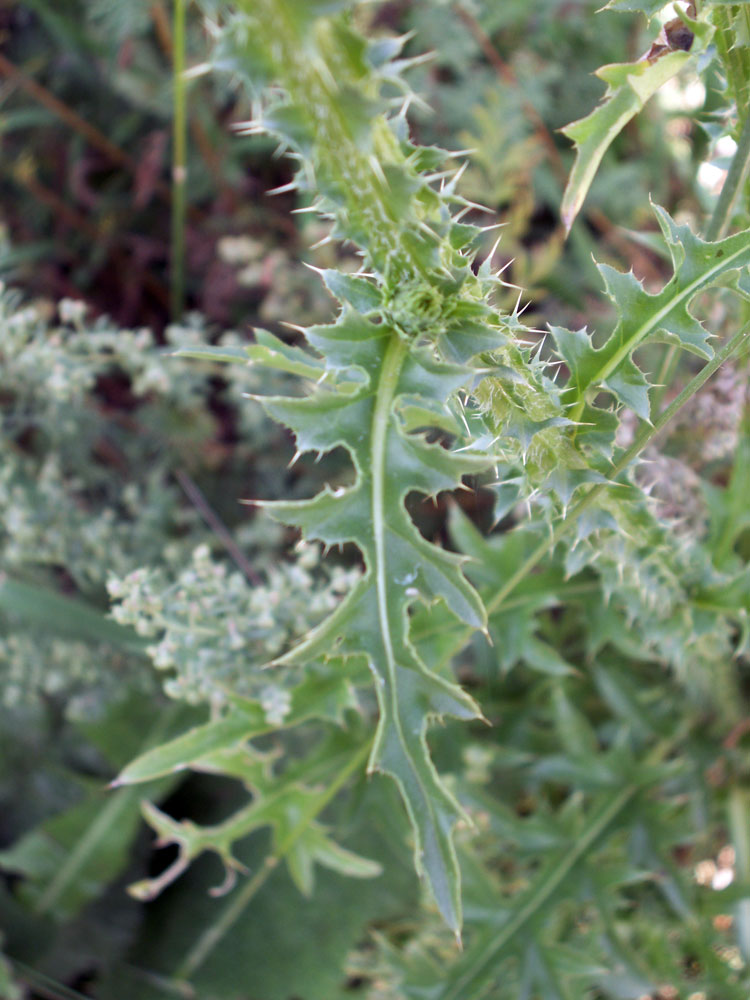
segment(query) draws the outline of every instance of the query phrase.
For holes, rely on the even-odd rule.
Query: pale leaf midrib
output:
[[[390,684],[391,710],[401,743],[405,746],[398,710],[396,690],[396,667],[388,605],[388,578],[386,552],[386,504],[385,500],[387,439],[392,407],[398,376],[407,352],[406,344],[395,334],[386,351],[380,373],[373,416],[371,439],[372,456],[371,477],[372,519],[374,551],[374,575],[380,630]]]

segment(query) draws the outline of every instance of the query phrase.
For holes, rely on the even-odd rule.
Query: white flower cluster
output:
[[[153,690],[153,685],[147,665],[104,644],[97,644],[41,634],[37,630],[19,629],[0,636],[0,707],[11,712],[32,708],[40,702],[57,703],[69,721],[90,721],[99,717],[108,702],[122,693],[123,688]]]
[[[318,546],[304,546],[294,562],[279,562],[268,570],[266,583],[254,586],[238,571],[232,570],[226,561],[214,558],[204,543],[195,549],[189,563],[172,580],[164,570],[139,569],[123,577],[112,577],[107,586],[114,603],[112,614],[117,622],[134,627],[138,634],[153,640],[148,650],[155,668],[169,673],[164,685],[168,696],[192,703],[222,704],[230,691],[259,699],[271,724],[279,724],[290,709],[290,696],[283,683],[287,675],[278,669],[272,673],[261,669],[332,611],[359,576],[359,570],[323,567]]]
[[[161,568],[184,565],[191,551],[211,534],[174,477],[174,470],[192,469],[203,448],[213,461],[210,447],[217,438],[217,419],[211,407],[218,391],[223,393],[222,404],[239,402],[245,412],[259,412],[240,398],[241,388],[248,388],[246,366],[225,366],[217,389],[216,367],[174,357],[175,350],[205,346],[209,338],[199,316],[166,330],[166,345],[160,348],[150,330],[119,330],[105,319],[89,319],[84,302],[63,299],[55,312],[47,305],[23,306],[17,294],[0,287],[0,444],[4,450],[0,471],[0,569],[13,579],[30,580],[53,591],[62,584],[65,591],[102,606],[108,576],[125,577],[143,564]],[[68,715],[91,714],[121,687],[153,675],[147,665],[140,672],[136,661],[106,647],[28,630],[25,622],[0,613],[0,705],[12,711],[52,697]],[[237,542],[263,566],[282,542],[282,531],[274,527],[258,532],[252,522],[235,531]],[[238,450],[237,464],[247,463],[248,448],[258,454],[258,441],[268,441],[267,434],[252,436]],[[238,335],[226,334],[227,342],[239,344]]]

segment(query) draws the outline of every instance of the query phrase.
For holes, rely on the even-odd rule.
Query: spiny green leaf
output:
[[[146,752],[130,763],[118,776],[112,786],[127,785],[146,781],[192,767],[197,760],[206,758],[210,754],[231,749],[257,736],[283,728],[296,725],[312,717],[325,717],[339,720],[344,708],[357,707],[349,679],[339,675],[327,675],[311,669],[308,676],[292,689],[290,707],[282,722],[269,720],[265,711],[257,701],[231,694],[229,698],[234,707],[226,716],[194,728],[174,739]]]
[[[175,861],[157,878],[143,880],[130,886],[129,893],[139,899],[152,899],[183,873],[191,862],[206,851],[215,852],[225,865],[227,881],[213,893],[222,894],[232,888],[238,870],[244,870],[234,855],[234,845],[254,831],[268,826],[272,828],[273,852],[277,860],[286,859],[292,877],[303,894],[309,894],[313,887],[313,869],[316,862],[353,877],[370,878],[380,873],[380,865],[345,850],[333,842],[315,818],[331,799],[329,784],[320,783],[319,762],[313,753],[304,764],[279,775],[273,773],[273,753],[264,754],[246,744],[215,752],[192,761],[195,769],[239,778],[252,794],[252,802],[223,822],[209,826],[199,826],[189,820],[176,821],[149,802],[142,803],[143,815],[164,844],[176,844],[179,852]],[[344,773],[348,774],[354,762],[363,757],[363,747],[350,746]],[[328,760],[336,765],[339,760],[335,744]],[[307,770],[316,782],[316,788],[306,785]],[[328,745],[324,740],[323,757]]]
[[[358,313],[365,314],[378,309],[382,303],[382,297],[377,287],[371,282],[366,279],[345,274],[335,270],[329,269],[323,272],[323,279],[326,285],[334,296],[341,301],[349,303]]]
[[[274,517],[303,528],[307,536],[331,545],[352,541],[361,549],[367,568],[366,576],[331,617],[283,660],[299,660],[327,653],[366,655],[374,675],[381,715],[369,767],[392,773],[402,791],[415,832],[417,868],[426,872],[440,909],[452,928],[461,924],[451,829],[461,810],[439,780],[426,749],[425,728],[428,717],[449,714],[469,719],[481,714],[472,699],[453,684],[431,672],[417,656],[408,636],[408,607],[417,599],[442,598],[455,615],[474,627],[484,627],[484,611],[476,593],[460,572],[461,559],[423,540],[403,506],[407,493],[415,489],[430,494],[457,486],[463,473],[486,468],[486,457],[455,453],[405,433],[392,407],[402,393],[444,396],[468,377],[465,370],[419,353],[407,354],[407,345],[380,327],[347,317],[330,328],[313,328],[310,338],[318,350],[332,349],[334,366],[344,355],[368,376],[354,394],[321,391],[301,400],[266,399],[267,410],[294,430],[299,450],[346,447],[358,472],[355,485],[335,492],[327,489],[308,501],[276,502],[264,505]]]
[[[241,364],[259,362],[270,368],[316,379],[320,377],[323,369],[321,363],[309,353],[285,343],[278,338],[264,330],[256,330],[256,343],[242,347],[227,347],[219,345],[212,347],[195,347],[174,352],[177,357],[214,362]]]
[[[595,390],[606,389],[645,420],[649,417],[648,379],[632,360],[633,352],[644,343],[658,341],[675,344],[708,359],[714,354],[708,343],[711,335],[689,311],[696,294],[716,286],[736,287],[740,276],[750,266],[750,231],[742,232],[714,243],[707,242],[694,235],[687,225],[677,225],[663,209],[654,207],[675,269],[673,276],[659,293],[648,294],[632,273],[621,273],[606,265],[599,265],[609,295],[617,309],[618,320],[612,333],[600,349],[594,348],[586,330],[572,331],[552,327],[559,354],[567,364],[570,377],[562,398],[570,407],[570,419],[580,420],[587,402]]]
[[[443,602],[451,616],[474,628],[485,628],[486,618],[481,599],[462,573],[462,559],[423,539],[405,509],[406,496],[415,490],[429,496],[460,486],[463,475],[483,471],[492,461],[491,453],[434,440],[435,430],[461,429],[457,390],[471,386],[487,371],[474,358],[503,344],[511,329],[491,305],[490,296],[498,281],[486,261],[475,275],[469,255],[477,232],[453,215],[469,206],[455,191],[456,178],[444,173],[446,153],[411,145],[404,125],[409,89],[400,77],[399,44],[369,48],[343,19],[319,17],[311,26],[311,10],[295,0],[244,0],[242,17],[232,30],[266,49],[261,72],[284,88],[270,96],[250,132],[269,130],[300,159],[299,185],[318,190],[317,207],[333,219],[332,236],[356,243],[364,260],[362,275],[323,274],[325,283],[344,305],[337,322],[302,331],[321,363],[308,396],[260,399],[270,415],[292,429],[299,453],[346,449],[354,466],[354,483],[334,490],[327,488],[309,500],[266,504],[273,516],[330,545],[353,542],[361,551],[366,575],[328,620],[279,662],[308,664],[324,658],[370,664],[381,712],[369,767],[390,772],[402,791],[412,823],[417,868],[427,876],[445,920],[457,932],[461,922],[459,874],[450,833],[461,811],[436,774],[425,741],[429,718],[448,714],[467,719],[481,715],[475,702],[455,684],[431,669],[416,653],[409,634],[412,607]],[[250,352],[254,362],[272,367],[289,365],[289,353],[260,340]],[[293,358],[304,378],[318,360],[304,352]],[[396,84],[405,97],[400,109],[387,99]],[[432,433],[432,440],[413,432],[416,427]]]
[[[248,360],[248,353],[245,347],[224,347],[218,346],[198,346],[184,349],[174,352],[174,356],[182,358],[188,358],[197,360],[212,361],[224,363],[247,364]]]
[[[146,781],[188,768],[195,760],[215,750],[230,746],[247,737],[252,731],[252,725],[246,715],[235,711],[223,718],[192,729],[176,738],[139,756],[122,771],[113,784],[114,786],[127,785]]]
[[[644,59],[631,63],[606,65],[600,68],[596,75],[607,83],[607,90],[601,104],[587,116],[565,127],[562,131],[576,145],[576,160],[563,196],[561,214],[564,227],[569,231],[583,203],[604,154],[617,136],[632,118],[641,111],[647,101],[670,79],[683,69],[696,63],[698,55],[705,50],[711,35],[711,26],[689,22],[697,34],[690,51],[669,51],[653,59]],[[658,6],[648,4],[650,14],[662,6],[661,2]]]
[[[316,379],[320,378],[323,368],[318,359],[314,358],[310,353],[299,348],[287,344],[267,331],[261,330],[255,330],[255,343],[247,346],[246,351],[249,359],[254,362],[262,362],[265,366],[309,378]]]

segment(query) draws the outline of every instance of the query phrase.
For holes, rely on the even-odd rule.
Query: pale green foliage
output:
[[[108,572],[126,572],[154,554],[154,547],[186,527],[195,518],[176,502],[177,490],[165,481],[165,471],[153,439],[143,438],[139,456],[135,457],[132,438],[121,442],[132,451],[118,456],[122,465],[140,459],[144,465],[141,476],[120,489],[116,476],[107,465],[87,469],[92,453],[107,444],[117,452],[121,445],[111,428],[108,442],[96,412],[97,402],[94,392],[98,378],[117,370],[131,377],[133,394],[153,398],[166,397],[175,409],[188,413],[206,393],[205,375],[187,371],[177,379],[165,364],[166,357],[156,352],[150,332],[114,330],[106,321],[85,327],[79,303],[61,303],[60,324],[51,327],[34,308],[16,309],[13,296],[5,295],[2,306],[10,312],[0,353],[2,360],[0,389],[9,401],[0,431],[8,452],[0,476],[0,504],[3,510],[3,567],[17,570],[29,564],[64,566],[83,590],[102,587]],[[175,345],[196,340],[199,332],[175,328],[171,334]]]

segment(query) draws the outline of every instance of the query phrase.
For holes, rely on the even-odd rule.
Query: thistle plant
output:
[[[368,37],[366,12],[345,0],[245,0],[217,21],[211,66],[249,89],[256,113],[241,131],[272,136],[297,167],[292,185],[303,208],[326,220],[331,239],[357,248],[357,270],[322,269],[320,278],[338,306],[336,320],[277,332],[257,330],[252,343],[178,344],[182,358],[232,363],[234,392],[249,369],[247,413],[263,410],[294,437],[293,462],[343,452],[347,470],[309,496],[246,501],[303,538],[297,555],[250,581],[202,544],[159,568],[115,568],[108,581],[117,623],[133,627],[172,699],[190,705],[189,722],[127,762],[112,785],[133,814],[139,784],[157,780],[157,792],[186,771],[232,778],[242,787],[230,815],[200,824],[147,801],[139,807],[160,843],[176,850],[165,870],[132,884],[131,896],[150,901],[206,853],[217,855],[226,872],[213,894],[231,893],[219,915],[177,960],[164,963],[170,989],[189,990],[256,904],[281,864],[303,896],[314,892],[319,867],[374,882],[382,871],[378,843],[350,844],[338,792],[364,775],[382,772],[396,784],[426,905],[372,939],[353,941],[347,965],[371,997],[419,999],[713,996],[741,1000],[748,989],[747,810],[743,748],[750,600],[747,564],[747,399],[741,387],[747,362],[750,234],[744,223],[743,35],[730,36],[744,15],[742,5],[704,4],[678,12],[642,60],[603,69],[609,89],[600,108],[565,131],[578,148],[561,215],[571,229],[606,150],[667,78],[715,62],[727,75],[725,127],[738,138],[737,157],[705,233],[654,205],[653,216],[666,272],[659,288],[603,262],[598,268],[612,320],[572,330],[553,322],[545,333],[523,322],[523,296],[497,269],[480,207],[461,196],[462,156],[419,144],[410,136],[408,70],[423,58],[405,55],[408,38]],[[728,362],[715,393],[729,398],[694,472],[673,455],[706,382]],[[693,875],[694,861],[719,857],[733,840],[738,884],[715,896]],[[449,504],[443,544],[424,536],[413,516],[415,496]],[[491,529],[483,534],[459,507],[460,489],[491,496]],[[245,879],[244,839],[262,828],[271,832],[266,851]],[[3,862],[33,879],[35,854],[24,843]],[[608,6],[657,13],[663,4],[619,1]],[[61,899],[54,882],[40,895],[52,911]],[[401,830],[399,813],[389,810],[381,825]],[[455,949],[466,923],[466,951]]]
[[[355,276],[326,271],[324,280],[343,306],[337,323],[303,331],[314,355],[262,333],[252,352],[255,361],[314,380],[319,388],[306,398],[264,398],[267,411],[294,431],[298,453],[346,448],[355,469],[353,486],[325,490],[312,500],[264,504],[269,513],[329,546],[355,542],[364,560],[364,575],[331,616],[276,664],[326,662],[326,670],[350,671],[347,661],[365,659],[375,681],[380,716],[367,767],[388,772],[399,783],[413,826],[417,869],[426,873],[445,920],[458,932],[461,922],[457,864],[450,834],[462,811],[435,771],[426,746],[426,725],[430,716],[482,717],[475,702],[443,673],[434,671],[420,658],[409,639],[409,610],[415,603],[441,601],[447,612],[475,629],[487,627],[483,604],[460,570],[461,559],[424,540],[405,510],[404,499],[413,489],[429,495],[458,486],[463,475],[487,470],[493,457],[475,448],[446,447],[418,431],[434,427],[449,432],[460,428],[460,406],[454,394],[484,372],[483,354],[505,342],[509,322],[494,315],[488,297],[498,278],[487,269],[475,277],[466,250],[480,231],[459,221],[466,210],[442,152],[411,146],[406,135],[407,93],[396,100],[383,89],[399,87],[398,42],[369,46],[342,21],[319,17],[315,5],[293,5],[279,10],[289,30],[278,32],[275,4],[236,16],[224,30],[218,62],[225,67],[231,57],[256,87],[281,73],[287,96],[273,98],[253,127],[272,131],[305,159],[298,182],[322,192],[318,209],[333,218],[335,235],[355,241],[362,248],[362,271]],[[302,61],[294,56],[297,45],[312,46],[313,57]]]
[[[659,293],[647,292],[635,277],[601,264],[602,277],[617,314],[613,329],[599,347],[586,330],[552,329],[556,355],[569,373],[560,385],[535,331],[524,328],[518,312],[502,313],[493,305],[493,294],[504,279],[492,271],[492,251],[473,268],[483,230],[464,219],[475,208],[459,194],[461,169],[442,151],[410,142],[406,115],[413,96],[402,76],[410,61],[401,57],[402,40],[366,41],[340,11],[349,4],[264,0],[230,15],[219,32],[215,65],[240,75],[257,95],[257,116],[244,131],[271,133],[300,164],[294,185],[332,225],[331,236],[358,246],[362,264],[356,274],[325,270],[320,277],[341,305],[335,324],[297,328],[303,344],[289,344],[262,330],[247,351],[251,365],[293,372],[311,387],[300,397],[259,396],[267,413],[293,431],[298,455],[345,448],[353,467],[353,482],[305,500],[263,502],[265,511],[327,547],[356,544],[363,563],[363,575],[326,620],[269,666],[334,672],[361,685],[363,662],[373,677],[379,712],[367,770],[385,772],[396,780],[412,825],[416,868],[425,875],[444,921],[458,935],[462,900],[452,831],[465,813],[434,767],[427,746],[427,723],[446,716],[482,720],[480,706],[451,678],[445,656],[424,655],[413,635],[421,614],[453,633],[456,652],[474,630],[487,635],[488,616],[501,602],[482,599],[462,570],[464,558],[422,538],[404,506],[412,491],[433,497],[483,473],[498,494],[498,518],[514,503],[534,496],[556,538],[573,534],[566,570],[576,574],[598,558],[604,593],[617,592],[625,618],[646,622],[658,613],[660,641],[666,642],[664,620],[683,603],[686,588],[714,584],[709,566],[686,575],[686,555],[651,509],[626,466],[653,434],[649,430],[619,463],[615,436],[624,408],[649,421],[651,383],[632,356],[644,346],[662,342],[711,360],[711,333],[689,311],[696,296],[717,285],[745,294],[750,238],[745,232],[710,243],[655,209],[674,274]],[[155,751],[149,767],[124,772],[123,782],[158,773],[175,754]],[[205,726],[203,737],[213,747],[227,718]],[[690,674],[689,658],[672,648],[668,656]],[[192,354],[226,361],[238,357],[211,350]],[[702,23],[694,31],[706,45],[712,28]],[[511,580],[516,585],[534,564],[528,561]],[[732,351],[746,339],[745,330],[732,339]],[[230,728],[234,740],[243,728],[240,718]],[[494,639],[501,650],[506,639],[498,628]]]

